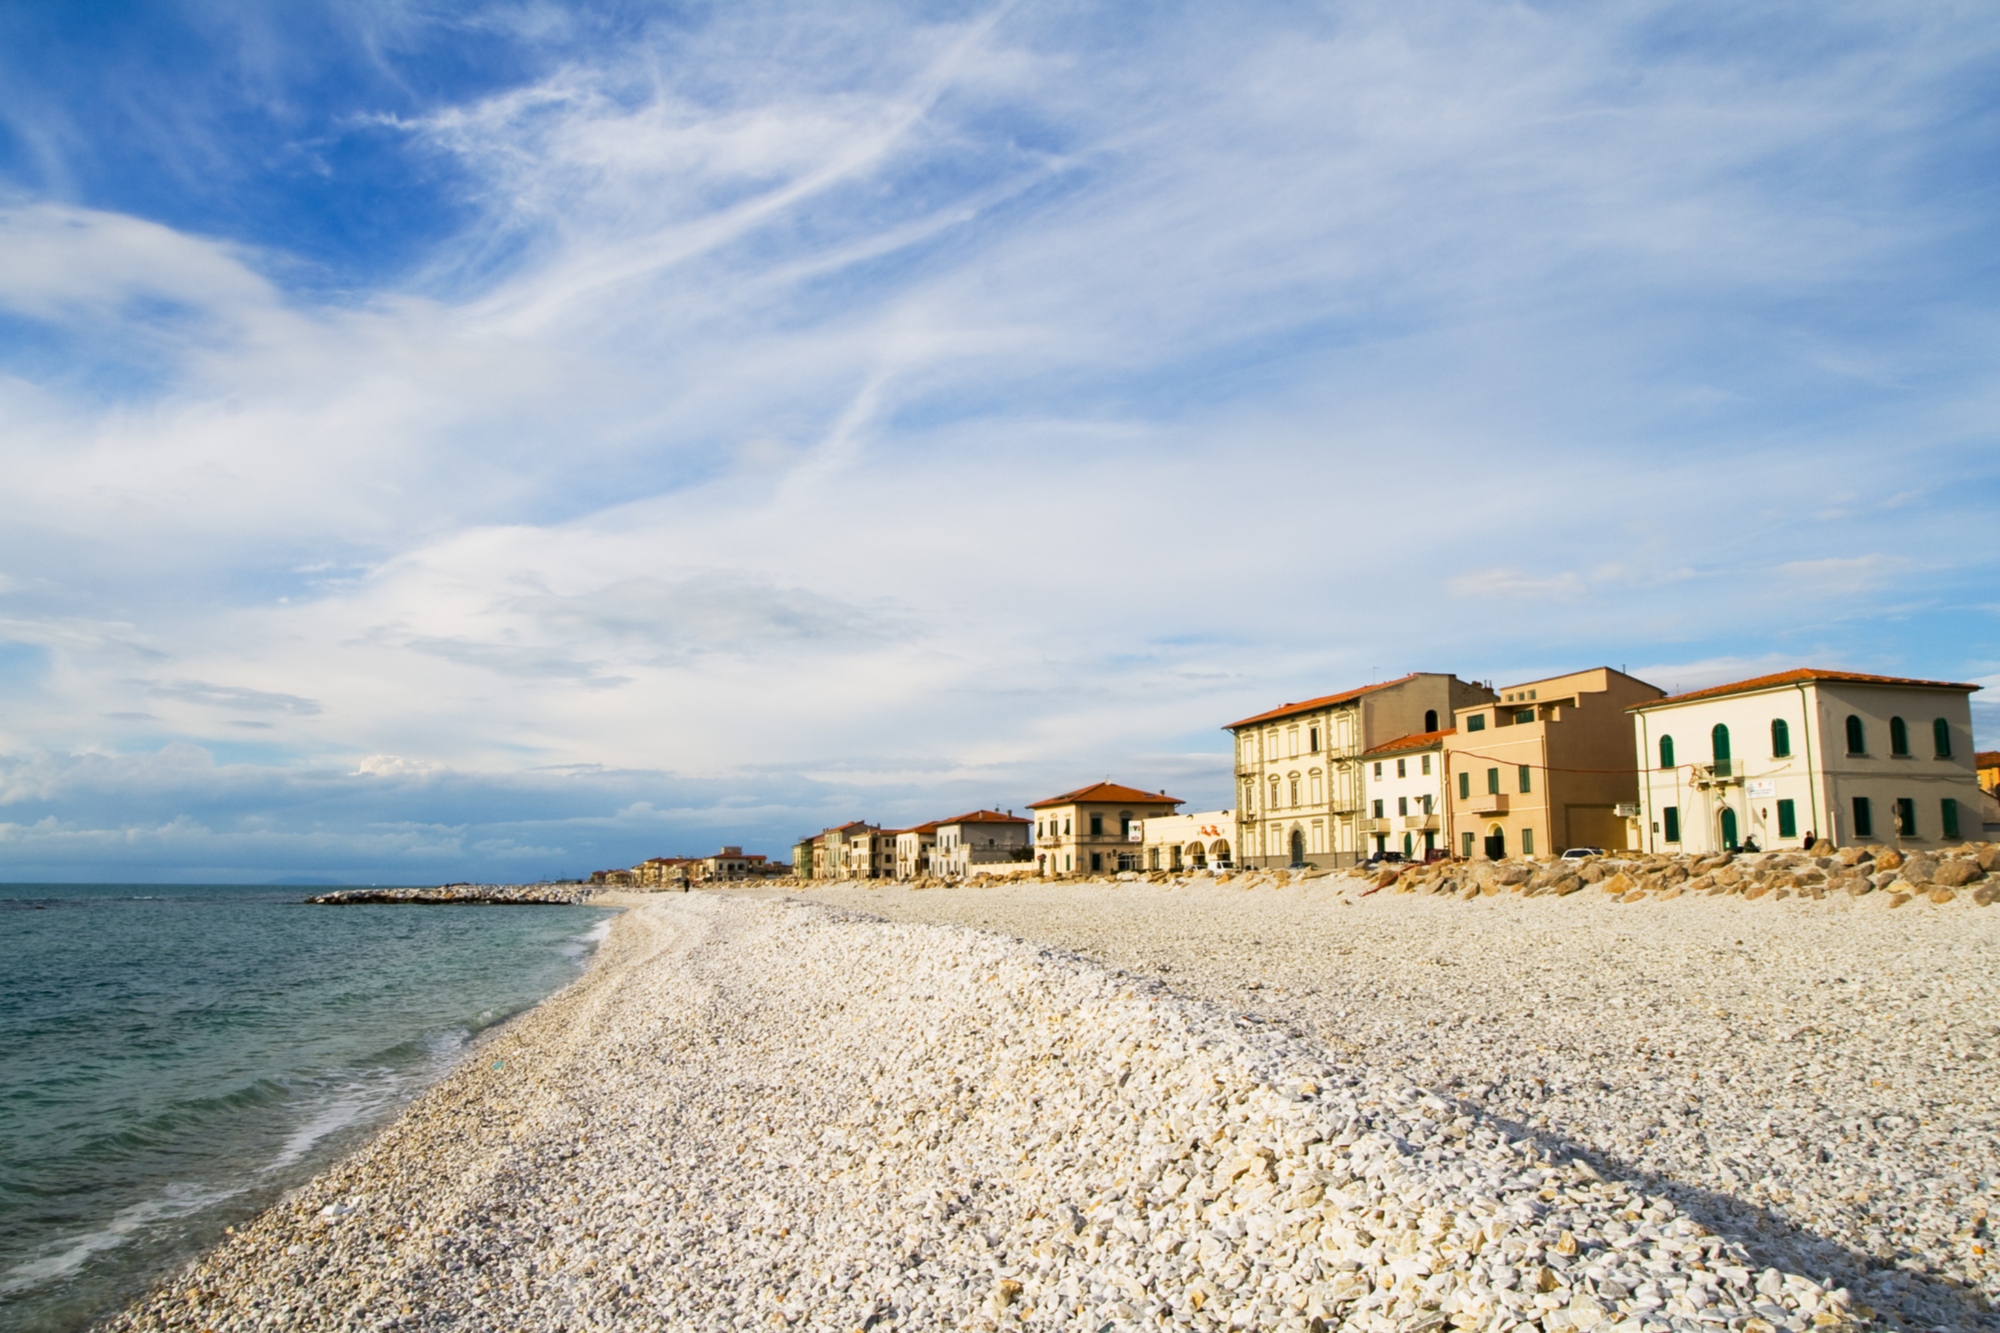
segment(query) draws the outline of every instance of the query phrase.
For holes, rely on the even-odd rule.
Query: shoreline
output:
[[[1836,1328],[1866,1324],[1863,1312],[1803,1274],[1766,1294],[1740,1245],[1697,1225],[1669,1201],[1548,1154],[1529,1140],[1370,1063],[1341,1063],[1311,1043],[1061,950],[949,925],[899,924],[832,906],[724,894],[618,895],[609,935],[583,976],[519,1017],[364,1146],[108,1324],[111,1329],[578,1326],[683,1327],[727,1314],[810,1328],[981,1326],[1225,1327],[1232,1317],[1279,1328],[1430,1326],[1608,1330],[1663,1303],[1627,1264],[1627,1239],[1644,1236],[1660,1272],[1694,1276],[1705,1305],[1755,1333],[1758,1308]]]

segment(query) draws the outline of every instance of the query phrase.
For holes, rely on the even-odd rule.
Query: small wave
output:
[[[379,1071],[377,1077],[344,1085],[319,1100],[311,1115],[288,1136],[281,1148],[264,1169],[268,1172],[282,1170],[300,1161],[324,1138],[372,1117],[394,1101],[402,1091],[405,1081],[388,1071]]]
[[[123,1245],[135,1234],[161,1221],[184,1217],[210,1207],[240,1193],[240,1189],[217,1189],[176,1182],[166,1187],[160,1195],[123,1208],[104,1225],[82,1235],[54,1240],[42,1246],[43,1254],[15,1266],[0,1277],[0,1293],[13,1294],[71,1275],[94,1255]]]
[[[586,957],[600,948],[608,937],[612,918],[607,916],[560,948],[564,956],[572,958]]]

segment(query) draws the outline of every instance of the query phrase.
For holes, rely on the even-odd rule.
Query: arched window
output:
[[[1908,756],[1910,752],[1907,727],[1904,720],[1899,716],[1890,718],[1890,735],[1892,756]]]
[[[1671,736],[1663,735],[1659,741],[1659,768],[1665,770],[1675,768],[1675,761],[1674,743]]]
[[[1771,748],[1773,758],[1784,758],[1790,756],[1789,732],[1787,720],[1775,718],[1771,723]]]
[[[1429,732],[1436,732],[1439,728],[1439,716],[1437,710],[1426,710],[1425,716],[1424,731]]]
[[[1946,719],[1938,718],[1933,722],[1933,736],[1935,756],[1942,759],[1951,757],[1950,729]]]
[[[1727,764],[1731,758],[1730,737],[1726,724],[1717,723],[1712,729],[1711,734],[1713,759],[1719,765]]]
[[[1866,754],[1865,733],[1862,721],[1857,715],[1849,715],[1846,719],[1846,736],[1848,753],[1857,755]]]

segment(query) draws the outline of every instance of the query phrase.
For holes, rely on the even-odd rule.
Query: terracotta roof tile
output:
[[[937,826],[958,825],[972,823],[1014,823],[1025,824],[1031,821],[1023,817],[1019,817],[992,810],[977,810],[963,815],[937,821]]]
[[[1408,673],[1402,677],[1296,703],[1288,703],[1277,708],[1225,725],[1223,729],[1230,730],[1314,711],[1352,701],[1368,693],[1415,679],[1417,673]]]
[[[1137,804],[1142,803],[1179,805],[1186,803],[1161,793],[1148,792],[1110,782],[1100,782],[1032,804],[1027,808],[1034,809],[1088,802]]]
[[[1364,752],[1363,758],[1425,749],[1441,745],[1443,738],[1457,733],[1455,727],[1440,730],[1411,734],[1383,743]]]
[[[1689,701],[1754,691],[1793,684],[1817,682],[1872,684],[1952,690],[1971,692],[1981,689],[1979,685],[1806,668],[1801,668],[1670,696],[1627,707],[1627,711],[1644,711]]]

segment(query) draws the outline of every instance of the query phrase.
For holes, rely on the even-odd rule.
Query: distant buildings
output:
[[[938,822],[932,873],[941,879],[964,880],[997,868],[1026,869],[1034,854],[1029,819],[993,810],[977,810]]]
[[[1044,874],[1140,870],[1144,820],[1172,814],[1181,803],[1179,799],[1106,781],[1093,784],[1029,805],[1035,816],[1035,865]]]
[[[1632,741],[1643,776],[1638,823],[1639,847],[1649,851],[1705,852],[1755,843],[1761,849],[1802,846],[1810,835],[1840,843],[1883,842],[1919,847],[1982,837],[1982,794],[1974,759],[1969,697],[1976,685],[1799,669],[1664,698],[1634,707]]]
[[[1142,831],[1143,867],[1149,871],[1176,871],[1232,868],[1238,834],[1234,812],[1226,809],[1199,813],[1170,815],[1145,819]]]
[[[1364,831],[1374,853],[1397,851],[1407,859],[1425,860],[1448,848],[1443,755],[1445,739],[1456,734],[1450,727],[1400,737],[1365,751],[1362,756],[1365,796]]]

